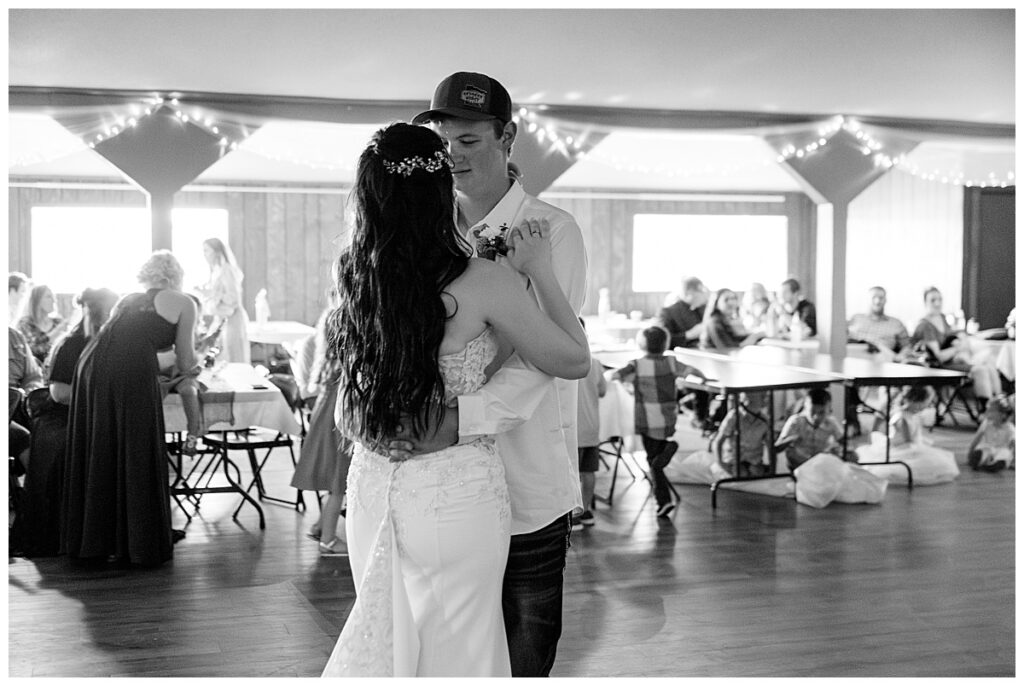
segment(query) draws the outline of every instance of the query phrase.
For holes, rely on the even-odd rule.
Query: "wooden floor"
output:
[[[647,485],[620,481],[613,510],[599,504],[596,527],[573,534],[566,573],[563,632],[553,677],[832,677],[1015,676],[1015,472],[988,474],[964,470],[954,483],[907,489],[893,486],[880,506],[835,504],[818,511],[787,499],[734,492],[721,492],[717,512],[711,509],[708,487],[677,485],[682,500],[669,521],[657,520]],[[255,512],[247,506],[234,523],[235,496],[209,495],[203,500],[203,517],[192,522],[171,563],[155,570],[75,567],[61,558],[9,560],[9,676],[115,676],[308,677],[320,674],[354,598],[347,558],[319,559],[315,544],[302,535],[315,519],[316,503],[307,514],[268,504],[266,532],[259,532]],[[956,450],[961,463],[971,431],[939,428],[933,435],[938,445]],[[291,470],[285,453],[268,472],[271,490],[285,491]],[[684,449],[702,444],[698,436],[683,432]],[[607,474],[599,474],[599,491],[607,488]]]

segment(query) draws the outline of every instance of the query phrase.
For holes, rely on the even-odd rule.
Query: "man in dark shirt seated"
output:
[[[789,278],[781,283],[780,294],[783,310],[780,322],[780,334],[786,338],[792,338],[792,322],[794,313],[798,314],[802,327],[801,338],[813,337],[817,335],[816,322],[816,310],[814,305],[803,296],[800,283],[794,278]]]
[[[661,309],[657,317],[658,323],[670,333],[669,350],[677,347],[690,348],[697,348],[703,328],[703,319],[706,305],[709,297],[707,289],[699,278],[690,276],[682,279],[682,296],[677,302]],[[692,408],[694,413],[693,425],[703,430],[710,430],[709,419],[710,394],[703,391],[694,391]]]
[[[708,291],[698,277],[685,277],[682,282],[682,294],[679,301],[661,309],[657,317],[659,324],[670,333],[669,350],[676,347],[693,348],[698,347],[705,308],[708,298]]]

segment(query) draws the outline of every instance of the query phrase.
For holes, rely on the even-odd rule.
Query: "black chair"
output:
[[[933,427],[941,425],[946,417],[951,418],[955,426],[960,426],[954,411],[957,402],[976,425],[980,425],[982,412],[973,406],[970,397],[973,393],[973,381],[967,377],[958,385],[951,387],[934,387],[935,405],[935,421]]]
[[[595,490],[595,499],[606,503],[611,508],[613,501],[619,465],[621,463],[629,474],[632,481],[636,481],[636,476],[623,455],[623,438],[619,436],[613,436],[598,444],[598,451],[599,457],[604,467],[612,472],[612,477],[608,495],[604,496],[597,495]],[[614,458],[614,464],[610,467],[605,457]]]
[[[258,427],[252,427],[247,430],[234,432],[226,431],[219,434],[209,434],[203,437],[203,443],[217,451],[241,450],[246,452],[253,477],[245,491],[250,491],[255,485],[259,499],[294,506],[296,510],[305,510],[305,504],[302,492],[296,489],[295,500],[268,495],[262,477],[262,471],[275,448],[287,448],[291,459],[293,470],[297,463],[294,447],[296,443],[291,435]],[[308,424],[302,409],[304,405],[297,383],[290,374],[271,374],[267,378],[284,396],[289,407],[298,414],[301,429],[300,438],[305,436]],[[256,454],[259,450],[265,450],[261,458]],[[235,511],[236,516],[244,503],[244,500]]]

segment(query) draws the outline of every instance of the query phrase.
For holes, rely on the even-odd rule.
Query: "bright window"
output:
[[[765,284],[770,290],[787,277],[787,217],[777,215],[693,215],[637,214],[634,218],[633,261],[633,291],[638,292],[673,292],[679,290],[681,278],[690,275],[699,277],[709,289],[728,288],[744,292],[753,281]]]
[[[120,294],[139,290],[136,274],[152,251],[151,224],[147,208],[99,207],[55,207],[41,206],[32,208],[32,270],[30,275],[34,283],[46,283],[56,293],[78,293],[86,287],[108,287]],[[203,209],[179,208],[172,211],[172,249],[185,271],[184,287],[188,288],[204,282],[209,274],[203,254],[202,241],[213,236],[227,242],[227,211],[223,209]]]

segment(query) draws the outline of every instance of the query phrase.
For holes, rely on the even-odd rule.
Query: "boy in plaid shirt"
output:
[[[613,373],[611,378],[625,382],[632,381],[634,388],[634,418],[636,431],[641,437],[652,476],[658,517],[667,517],[674,507],[671,501],[669,483],[663,471],[678,449],[678,444],[670,439],[674,434],[678,410],[676,389],[678,380],[690,375],[705,379],[699,370],[679,362],[673,355],[664,355],[669,339],[668,331],[656,325],[643,330],[637,336],[638,347],[645,353],[643,357],[635,359]]]

